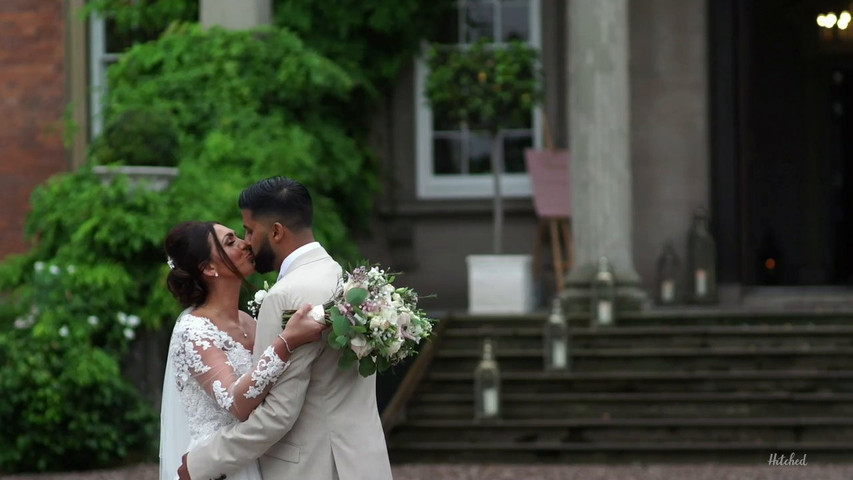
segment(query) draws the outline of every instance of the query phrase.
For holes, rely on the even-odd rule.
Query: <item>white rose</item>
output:
[[[135,315],[131,315],[127,317],[127,325],[130,327],[134,328],[138,326],[141,322],[140,317],[139,317]]]
[[[381,317],[375,316],[373,318],[372,316],[370,323],[370,327],[375,330],[377,329],[381,329],[381,328],[383,321]]]
[[[54,275],[58,275],[60,273],[60,269],[59,267],[55,265],[51,265],[49,268],[49,272]]]
[[[34,268],[36,272],[40,272],[44,270],[45,266],[45,263],[41,261],[38,261],[34,263]]]
[[[17,318],[14,322],[14,327],[18,329],[23,329],[28,327],[28,325],[27,321],[21,318]]]
[[[370,321],[370,327],[375,330],[380,330],[384,331],[388,329],[390,325],[390,322],[382,316],[373,316]]]
[[[403,301],[401,296],[397,293],[393,293],[391,296],[391,300],[394,307],[399,309],[403,305]]]
[[[135,332],[131,329],[126,327],[123,331],[124,336],[129,340],[133,340],[135,337]]]
[[[389,346],[388,351],[388,355],[392,355],[398,352],[403,344],[403,340],[397,339]]]
[[[258,290],[254,295],[254,302],[257,304],[261,304],[267,293],[267,291],[263,290]]]
[[[325,325],[325,313],[324,309],[322,305],[315,306],[309,311],[308,316],[317,323]]]
[[[117,315],[117,319],[120,325],[127,325],[128,317],[124,312],[119,312]]]
[[[369,354],[372,349],[363,335],[358,335],[350,340],[350,347],[357,356],[360,359],[364,357]]]
[[[411,324],[411,316],[409,313],[403,312],[398,316],[397,323],[398,325],[401,329],[407,327]]]
[[[61,337],[67,337],[69,334],[69,329],[67,326],[63,325],[59,330],[59,332],[58,332]]]
[[[383,319],[387,322],[391,324],[397,324],[397,314],[395,309],[391,308],[382,308],[380,314]]]
[[[96,316],[92,315],[87,318],[87,321],[90,325],[94,326],[98,325],[99,321],[99,320]]]

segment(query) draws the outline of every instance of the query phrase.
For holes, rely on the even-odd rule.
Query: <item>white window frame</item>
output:
[[[426,55],[422,53],[415,61],[416,163],[416,177],[417,195],[419,199],[446,199],[457,198],[464,199],[487,198],[495,194],[492,174],[467,175],[463,174],[434,174],[433,132],[433,114],[424,92],[429,69],[426,63]],[[501,177],[501,189],[504,197],[529,197],[533,194],[528,173],[504,173]],[[541,9],[540,0],[530,0],[530,45],[541,50]],[[542,110],[538,105],[532,111],[533,148],[542,148]],[[427,50],[426,45],[422,52]]]
[[[118,61],[120,54],[107,52],[106,33],[106,22],[100,14],[93,12],[89,17],[89,68],[90,78],[89,82],[90,122],[90,140],[98,137],[103,130],[103,106],[108,86],[107,81],[107,70],[110,65]]]

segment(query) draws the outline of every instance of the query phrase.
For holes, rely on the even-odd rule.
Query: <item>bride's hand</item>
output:
[[[308,315],[313,306],[309,304],[303,304],[290,318],[287,323],[283,333],[288,339],[291,348],[296,348],[299,346],[319,340],[327,326],[317,322]]]

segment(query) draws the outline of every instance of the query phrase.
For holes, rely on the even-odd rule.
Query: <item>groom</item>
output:
[[[225,478],[259,456],[264,480],[384,480],[392,478],[388,455],[375,399],[375,376],[362,378],[355,369],[341,370],[337,365],[339,353],[322,341],[298,347],[290,358],[290,365],[262,403],[246,421],[224,428],[187,454],[178,472],[181,479],[203,480]],[[265,297],[260,309],[254,348],[255,356],[269,346],[281,331],[281,317],[284,310],[295,309],[304,303],[323,304],[332,298],[341,276],[341,268],[314,239],[312,228],[313,206],[307,189],[293,179],[274,177],[259,182],[243,191],[239,200],[247,240],[252,246],[257,272],[279,271],[278,280]]]

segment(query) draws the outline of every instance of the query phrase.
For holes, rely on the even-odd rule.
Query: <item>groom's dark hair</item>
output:
[[[297,232],[311,227],[313,220],[313,207],[311,197],[307,189],[298,181],[285,177],[277,176],[262,180],[242,191],[238,202],[240,209],[250,210],[255,218],[261,217],[271,219],[282,224],[292,231]]]

